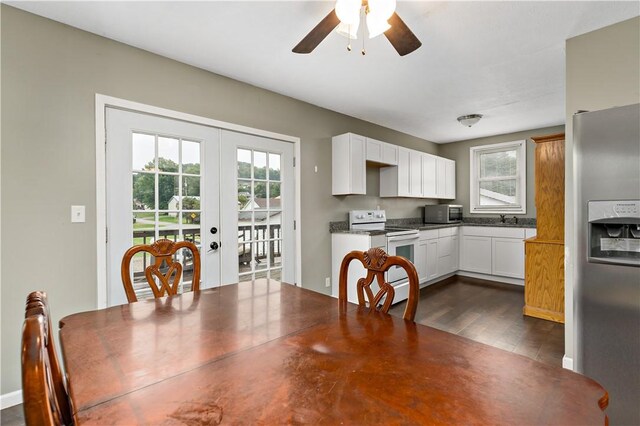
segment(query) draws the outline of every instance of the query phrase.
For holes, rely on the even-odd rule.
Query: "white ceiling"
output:
[[[427,1],[398,2],[397,12],[423,43],[422,48],[401,58],[383,36],[366,41],[367,56],[359,55],[361,39],[357,41],[353,52],[346,53],[346,39],[333,32],[311,55],[297,55],[290,51],[333,7],[333,2],[267,1],[174,2],[6,2],[13,6],[97,34],[279,93],[429,140],[441,143],[562,124],[565,118],[565,48],[566,39],[636,16],[640,13],[638,2],[591,1],[551,2],[438,2]],[[476,126],[467,129],[456,122],[457,116],[479,112],[485,116]]]

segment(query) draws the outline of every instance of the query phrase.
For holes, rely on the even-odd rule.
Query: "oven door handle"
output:
[[[419,235],[414,235],[416,236],[404,236],[388,237],[388,242],[407,241],[409,241],[414,240],[419,238]]]

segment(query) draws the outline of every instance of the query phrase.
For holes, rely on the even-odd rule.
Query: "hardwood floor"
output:
[[[458,276],[454,276],[444,281],[422,289],[415,321],[429,326],[509,351],[520,354],[550,365],[561,366],[564,352],[564,325],[521,315],[524,302],[524,287]],[[404,302],[392,307],[390,311],[392,315],[401,317],[404,310]]]
[[[550,365],[561,366],[564,352],[564,325],[552,322],[523,316],[522,309],[524,302],[524,289],[521,287],[465,277],[455,276],[442,282],[422,289],[415,321],[438,329],[463,336],[502,349],[520,354]],[[4,410],[0,411],[0,424],[4,426],[23,426],[22,404]],[[404,310],[404,302],[391,308],[390,314],[402,317]]]
[[[0,411],[0,424],[3,426],[24,426],[25,422],[23,412],[23,408],[22,404],[20,404],[15,406],[4,409]]]

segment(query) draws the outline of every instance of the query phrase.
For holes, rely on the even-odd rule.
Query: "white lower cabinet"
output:
[[[426,260],[427,276],[427,280],[430,280],[439,277],[438,264],[438,239],[431,239],[427,241],[427,256]]]
[[[483,236],[476,236],[462,235],[462,242],[460,269],[466,271],[481,273],[486,274],[491,274],[492,266],[492,258],[491,254],[492,246],[491,237]]]
[[[535,235],[536,229],[497,227],[478,227],[464,226],[462,230],[462,235],[460,239],[460,264],[459,269],[463,271],[472,272],[500,277],[506,277],[518,279],[524,279],[524,238]]]
[[[419,279],[420,282],[427,280],[427,260],[428,252],[427,246],[428,242],[425,240],[421,240],[417,245],[415,257],[416,261],[415,264]]]
[[[492,248],[491,252],[492,258],[492,274],[502,276],[524,279],[524,245],[523,240],[511,238],[492,238]]]
[[[457,235],[453,235],[455,236],[452,236],[452,243],[451,250],[452,254],[451,261],[451,272],[455,272],[459,270],[460,269],[459,254],[459,238]]]
[[[430,281],[442,276],[453,273],[458,270],[458,227],[452,227],[433,230],[421,231],[420,237],[419,248],[418,248],[420,255],[417,259],[417,267],[421,282]],[[421,275],[420,271],[423,267],[427,274]]]

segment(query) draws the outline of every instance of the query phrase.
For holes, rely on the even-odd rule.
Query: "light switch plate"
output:
[[[83,205],[72,205],[71,208],[71,222],[74,223],[84,223],[85,221],[85,206]]]

